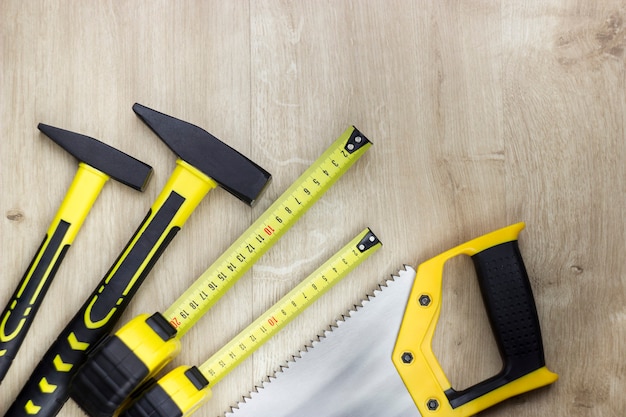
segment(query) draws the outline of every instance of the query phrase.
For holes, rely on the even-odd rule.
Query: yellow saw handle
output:
[[[419,266],[394,349],[392,360],[422,416],[453,417],[471,416],[508,398],[553,383],[559,377],[546,368],[539,322],[531,287],[519,249],[517,239],[519,233],[524,227],[524,223],[517,223],[475,239],[447,251],[423,263]],[[443,270],[445,262],[454,257],[462,254],[471,256],[475,266],[483,299],[494,335],[504,364],[502,371],[496,375],[462,391],[454,390],[433,353],[431,345],[441,308]]]

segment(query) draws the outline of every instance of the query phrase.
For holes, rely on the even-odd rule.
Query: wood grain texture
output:
[[[175,157],[131,112],[136,101],[204,127],[273,173],[273,184],[252,210],[219,189],[209,194],[157,264],[125,314],[122,323],[140,312],[162,311],[305,170],[348,125],[355,124],[375,145],[254,267],[183,340],[184,351],[172,366],[202,362],[363,228],[370,225],[385,247],[216,386],[213,399],[195,415],[217,417],[404,264],[416,265],[450,247],[513,222],[527,222],[519,241],[536,297],[549,367],[561,376],[552,387],[520,396],[481,414],[489,417],[552,415],[618,417],[626,415],[626,367],[626,269],[624,265],[626,174],[625,110],[626,10],[623,1],[388,1],[82,1],[7,0],[0,3],[0,171],[0,270],[0,305],[5,305],[34,253],[75,172],[76,161],[37,131],[39,121],[96,137],[153,165],[156,173],[143,195],[112,181],[104,189],[58,273],[17,358],[0,389],[0,412],[5,412],[45,350],[112,263],[162,187],[174,165]],[[499,364],[469,261],[461,259],[446,267],[444,306],[434,348],[455,386],[466,386],[497,371]],[[71,401],[61,411],[62,417],[83,415]]]

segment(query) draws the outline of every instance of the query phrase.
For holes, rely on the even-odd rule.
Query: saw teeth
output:
[[[406,264],[399,270],[397,274],[392,274],[390,278],[377,285],[378,288],[374,290],[371,294],[367,294],[360,304],[354,305],[353,308],[343,315],[320,334],[319,334],[308,344],[303,347],[298,353],[294,355],[284,364],[279,366],[277,370],[272,375],[268,375],[261,381],[260,385],[255,385],[253,389],[246,395],[242,396],[242,400],[237,403],[237,405],[230,407],[230,410],[225,413],[224,417],[230,417],[235,409],[240,408],[240,405],[247,403],[262,392],[265,388],[266,384],[269,384],[293,364],[301,360],[304,355],[329,336],[328,335],[352,317],[352,315],[363,309],[370,301],[387,288],[395,283],[396,280],[407,274],[415,276],[416,272],[412,266]]]

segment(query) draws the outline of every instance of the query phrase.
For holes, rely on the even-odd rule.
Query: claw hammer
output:
[[[271,175],[261,167],[199,127],[135,103],[133,110],[178,156],[177,165],[163,189],[141,224],[109,271],[49,349],[40,362],[8,411],[6,416],[55,416],[69,397],[69,387],[71,380],[87,357],[92,348],[108,334],[157,260],[204,196],[213,188],[219,185],[249,205],[253,205],[271,179]]]
[[[80,161],[74,178],[61,205],[51,223],[42,243],[0,317],[0,384],[8,371],[27,333],[57,270],[105,183],[111,178],[142,192],[152,174],[152,167],[112,147],[93,138],[40,123],[38,129]]]

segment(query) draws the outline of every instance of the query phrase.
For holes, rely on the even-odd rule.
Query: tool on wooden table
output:
[[[163,315],[156,313],[151,316],[146,314],[136,317],[96,347],[74,380],[72,386],[72,398],[91,416],[112,416],[140,384],[160,371],[180,350],[180,339],[259,258],[339,179],[371,146],[371,142],[354,127],[350,127],[205,271],[167,310]]]
[[[6,414],[12,417],[23,415],[52,416],[56,414],[68,398],[70,381],[86,358],[89,349],[108,334],[157,260],[207,192],[218,184],[251,206],[270,181],[270,174],[253,162],[199,127],[135,103],[133,110],[178,156],[177,166],[145,218],[119,257],[80,309],[51,346]]]
[[[411,417],[461,417],[470,416],[513,396],[553,383],[558,377],[545,366],[542,338],[535,303],[517,239],[524,223],[518,223],[483,236],[449,250],[421,264],[416,272],[410,266],[400,271],[398,277],[388,281],[359,307],[272,377],[229,413],[227,417],[272,416],[331,417],[360,416]],[[460,392],[452,387],[433,352],[431,346],[442,303],[442,279],[444,262],[461,254],[472,256],[486,310],[503,362],[502,372]]]
[[[148,387],[138,395],[120,415],[122,417],[170,417],[189,416],[211,397],[211,388],[237,366],[340,280],[383,245],[376,236],[367,228],[357,236],[326,262],[235,337],[199,367],[179,366]],[[256,414],[269,416],[273,414]]]
[[[5,377],[30,327],[56,272],[105,183],[111,178],[142,192],[152,174],[152,167],[120,151],[93,138],[40,123],[38,129],[76,158],[79,162],[77,171],[62,203],[51,223],[39,248],[0,317],[0,383]]]

